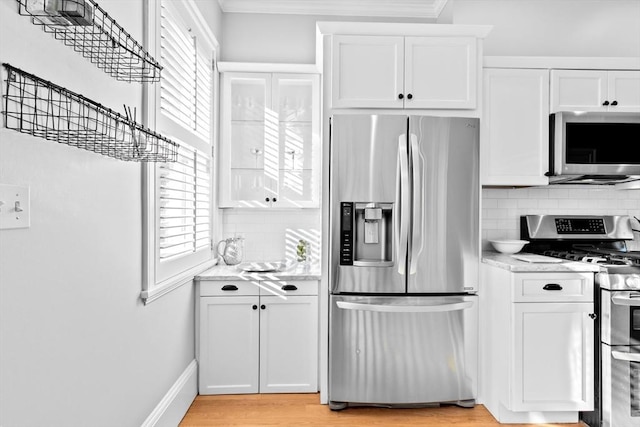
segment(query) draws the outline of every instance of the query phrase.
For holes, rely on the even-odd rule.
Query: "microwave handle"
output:
[[[640,363],[640,353],[629,353],[618,351],[612,351],[611,354],[614,359],[622,361],[627,361],[636,363]]]

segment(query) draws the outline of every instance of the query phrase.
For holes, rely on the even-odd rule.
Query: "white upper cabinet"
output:
[[[477,51],[475,37],[415,37],[364,35],[334,35],[332,41],[331,108],[410,108],[433,109],[472,109],[476,107]]]
[[[551,70],[551,112],[566,111],[607,112],[640,112],[640,71],[615,71],[593,70]]]
[[[405,79],[404,84],[405,108],[436,108],[471,109],[476,107],[477,74],[476,39],[472,37],[406,37],[405,42]]]
[[[320,186],[319,179],[320,149],[319,118],[319,76],[314,74],[230,72],[224,72],[222,76],[221,137],[219,168],[220,172],[220,207],[318,207]]]
[[[548,177],[544,175],[548,171],[549,157],[549,71],[537,69],[512,69],[484,68],[483,114],[480,137],[481,145],[481,185],[508,185],[527,186],[548,184]]]
[[[334,36],[332,53],[333,57],[332,108],[345,108],[357,106],[372,108],[402,108],[404,104],[403,99],[398,96],[404,92],[404,37],[374,36]]]

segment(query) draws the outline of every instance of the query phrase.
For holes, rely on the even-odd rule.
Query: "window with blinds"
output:
[[[211,154],[213,77],[212,63],[213,49],[199,30],[198,24],[194,21],[190,3],[162,0],[160,4],[159,18],[160,26],[160,62],[163,67],[160,81],[157,125],[161,132],[170,136],[180,144],[177,162],[157,164],[155,173],[156,233],[156,283],[167,280],[212,258],[211,240],[212,158]]]
[[[159,255],[160,261],[195,252],[202,249],[210,249],[211,232],[210,225],[211,164],[210,157],[198,150],[181,144],[178,155],[178,161],[174,163],[166,163],[159,166]]]
[[[161,112],[195,133],[202,138],[209,139],[211,120],[211,57],[199,46],[198,38],[188,26],[182,22],[176,10],[167,2],[163,2],[161,8],[161,63],[163,67],[161,82],[161,100],[160,104]]]

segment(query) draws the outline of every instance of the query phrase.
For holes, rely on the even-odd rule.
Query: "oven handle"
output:
[[[611,354],[614,359],[622,361],[627,361],[631,362],[640,363],[640,353],[629,353],[617,351],[612,351]]]
[[[611,299],[614,304],[624,306],[640,306],[640,294],[631,294],[628,296],[624,296],[614,295]]]

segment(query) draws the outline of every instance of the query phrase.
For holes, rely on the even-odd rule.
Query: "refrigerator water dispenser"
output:
[[[341,249],[340,264],[358,266],[393,266],[393,204],[372,202],[363,203],[341,202]]]

